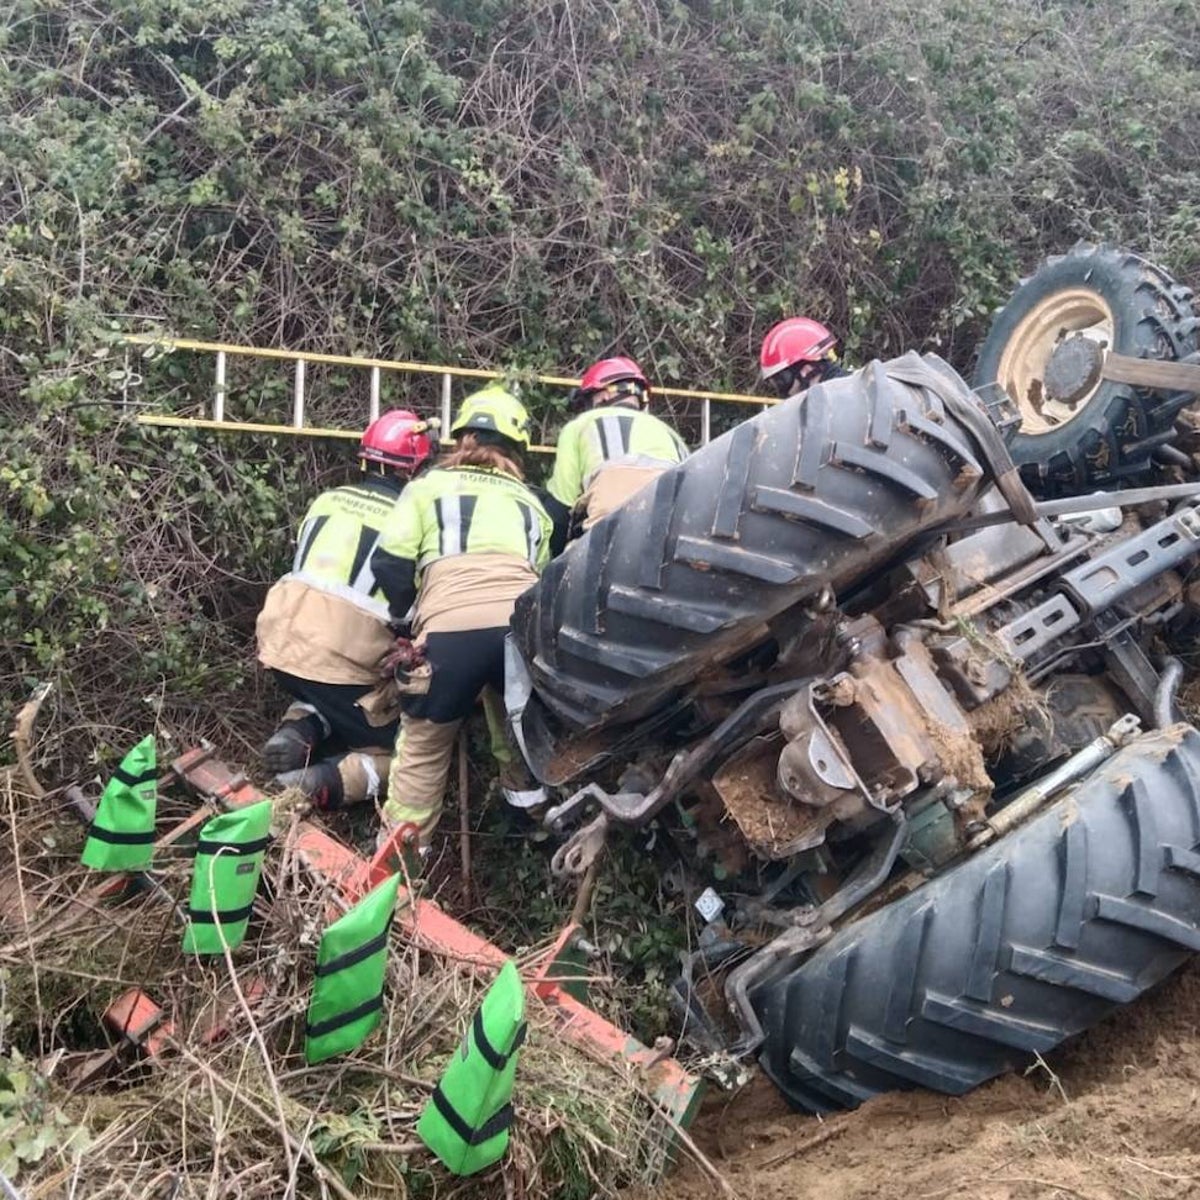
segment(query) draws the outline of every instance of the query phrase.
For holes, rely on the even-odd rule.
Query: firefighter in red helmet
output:
[[[645,375],[634,359],[618,356],[594,363],[585,373],[574,397],[589,408],[569,422],[559,435],[552,475],[547,485],[547,507],[555,522],[555,552],[562,548],[572,517],[585,531],[660,474],[688,457],[686,445],[669,425],[647,411],[652,391]]]
[[[784,319],[769,330],[762,344],[760,358],[762,380],[769,383],[779,397],[784,400],[818,383],[850,374],[840,364],[837,357],[838,339],[825,325],[806,317]]]
[[[371,557],[385,522],[407,482],[427,463],[435,447],[431,424],[407,409],[383,413],[363,434],[358,451],[363,474],[356,482],[324,492],[312,503],[300,527],[291,571],[273,585],[257,621],[258,657],[294,699],[263,748],[263,763],[280,785],[301,787],[318,807],[328,808],[378,798],[387,779],[388,763],[398,727],[399,710],[380,685],[379,663],[393,647],[388,605],[371,569]]]

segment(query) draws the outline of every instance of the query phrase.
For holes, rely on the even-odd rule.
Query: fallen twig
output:
[[[296,1163],[292,1156],[289,1141],[291,1137],[286,1124],[286,1115],[282,1097],[266,1043],[240,985],[229,945],[218,925],[224,960],[233,990],[250,1030],[251,1036],[259,1050],[277,1111],[279,1130],[284,1136],[283,1148],[288,1169],[288,1196],[293,1193],[296,1175]],[[209,894],[215,897],[215,887],[213,883],[213,875],[216,859],[209,866]]]
[[[22,862],[18,830],[20,826],[16,809],[16,797],[10,780],[6,789],[8,802],[9,820],[14,859],[14,876],[19,899],[23,927],[26,939],[33,990],[39,1018],[43,1011],[38,958],[34,946],[30,921],[30,912],[22,875]],[[39,1022],[39,1042],[41,1031]]]
[[[735,1199],[737,1194],[724,1176],[704,1153],[686,1130],[674,1117],[651,1098],[651,1102],[657,1114],[671,1130],[674,1135],[686,1148],[701,1169],[725,1196]]]
[[[422,1142],[412,1142],[395,1143],[381,1142],[365,1142],[360,1144],[358,1148],[364,1152],[406,1155],[421,1151],[425,1148]]]
[[[33,767],[32,748],[33,730],[40,708],[52,690],[52,682],[39,684],[30,698],[18,713],[11,736],[14,744],[18,767],[34,798],[41,799],[45,797],[47,791],[38,780]]]
[[[580,882],[570,917],[570,923],[580,925],[586,918],[589,911],[597,874],[597,863],[595,859],[588,867]]]
[[[921,1194],[919,1200],[940,1200],[944,1197],[968,1194],[971,1185],[987,1183],[999,1183],[1003,1184],[1020,1183],[1032,1184],[1077,1197],[1081,1200],[1095,1200],[1095,1196],[1080,1191],[1070,1186],[1040,1177],[1024,1176],[1004,1176],[995,1173],[966,1179],[959,1179],[953,1184],[935,1191]]]
[[[1046,1178],[1027,1176],[997,1176],[991,1177],[994,1182],[1003,1183],[1028,1183],[1058,1191],[1085,1200],[1095,1200],[1094,1194],[1080,1191],[1073,1187]]]
[[[237,1101],[243,1104],[256,1117],[266,1123],[277,1127],[281,1136],[289,1146],[307,1160],[312,1167],[320,1184],[331,1189],[343,1200],[357,1200],[354,1194],[327,1168],[320,1162],[307,1142],[302,1142],[291,1133],[282,1115],[274,1119],[262,1108],[226,1080],[178,1041],[172,1039],[172,1044],[186,1060],[199,1069],[215,1084]]]
[[[827,1128],[797,1144],[787,1150],[764,1161],[761,1165],[762,1169],[770,1168],[786,1162],[839,1136],[846,1131],[847,1125],[841,1125]]]
[[[1035,1060],[1023,1073],[1025,1077],[1040,1067],[1048,1075],[1052,1088],[1058,1092],[1064,1103],[1068,1103],[1069,1099],[1059,1077],[1045,1060],[1039,1052],[1035,1052]]]
[[[1180,1182],[1195,1182],[1197,1177],[1193,1175],[1185,1175],[1173,1173],[1154,1167],[1136,1158],[1126,1155],[1124,1160],[1140,1169],[1161,1177]]]
[[[470,819],[468,798],[469,792],[469,761],[466,729],[465,725],[458,738],[458,790],[460,825],[460,844],[462,887],[462,902],[464,910],[469,910],[471,906],[471,870]]]

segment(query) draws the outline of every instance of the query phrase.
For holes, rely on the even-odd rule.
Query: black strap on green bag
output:
[[[149,734],[124,757],[102,793],[81,858],[82,865],[96,870],[115,871],[143,870],[151,864],[155,836],[156,788],[157,773],[155,739]]]
[[[416,1127],[418,1136],[452,1173],[462,1176],[475,1174],[499,1160],[507,1150],[513,1115],[511,1099],[519,1049],[525,1040],[524,989],[514,964],[508,960],[496,978],[475,1015],[463,1041],[429,1100]]]
[[[261,873],[272,811],[271,800],[263,800],[256,804],[217,815],[202,827],[196,849],[189,906],[182,951],[194,954],[220,954],[226,949],[235,950],[244,939]]]
[[[313,992],[308,1011],[305,1046],[306,1061],[311,1065],[358,1048],[380,1022],[383,1004],[388,941],[398,895],[399,874],[392,874],[325,930],[319,947]]]

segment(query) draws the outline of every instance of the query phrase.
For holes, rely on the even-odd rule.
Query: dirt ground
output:
[[[734,1194],[744,1200],[856,1200],[897,1197],[925,1200],[963,1196],[988,1200],[1076,1197],[1086,1200],[1167,1200],[1200,1195],[1200,967],[1199,963],[1174,977],[1152,994],[1022,1075],[1002,1078],[957,1100],[924,1092],[898,1093],[868,1103],[856,1112],[820,1120],[790,1112],[768,1082],[761,1078],[732,1102],[727,1096],[711,1097],[692,1133]],[[682,1200],[730,1194],[691,1164],[662,1187],[659,1197]]]

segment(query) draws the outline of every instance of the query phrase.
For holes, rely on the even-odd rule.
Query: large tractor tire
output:
[[[528,668],[535,691],[519,725],[528,759],[545,783],[560,784],[576,776],[593,760],[589,746],[614,740],[609,734],[575,745],[576,734],[616,723],[626,726],[665,705],[707,671],[763,641],[769,619],[827,586],[841,590],[897,555],[924,530],[969,510],[984,477],[978,450],[945,403],[972,403],[966,384],[940,359],[913,355],[886,363],[873,362],[854,375],[817,386],[744,422],[651,483],[552,562],[538,584],[518,600],[513,619],[514,643]]]
[[[799,965],[786,966],[751,997],[768,1036],[760,1058],[764,1068],[795,1107],[815,1112],[854,1106],[884,1091],[921,1087],[957,1095],[1047,1052],[1159,983],[1200,947],[1200,733],[1188,725],[1142,735],[1027,825],[915,893],[843,930]]]
[[[981,350],[975,379],[978,389],[998,384],[1016,405],[1021,420],[1009,446],[1027,484],[1035,493],[1050,496],[1133,479],[1148,473],[1154,448],[1170,438],[1181,401],[1173,395],[1101,379],[1091,390],[1071,402],[1050,399],[1043,384],[1051,358],[1067,339],[1079,335],[1103,343],[1109,350],[1132,357],[1174,360],[1196,352],[1198,325],[1191,292],[1157,266],[1129,252],[1081,243],[1064,256],[1050,258],[1034,275],[1023,282],[997,316]]]

